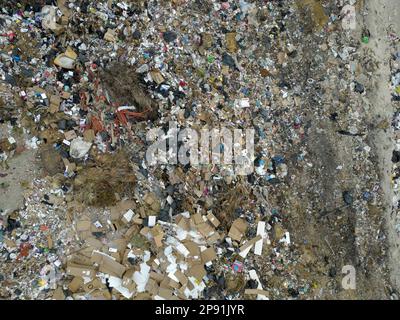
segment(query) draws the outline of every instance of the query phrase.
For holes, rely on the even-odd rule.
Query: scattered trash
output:
[[[370,274],[383,270],[382,265],[370,270],[363,257],[374,250],[382,256],[381,221],[372,215],[384,206],[368,130],[371,125],[377,130],[389,130],[390,120],[374,122],[365,101],[374,89],[371,79],[377,64],[367,51],[363,53],[355,44],[368,44],[372,38],[368,29],[356,29],[356,17],[366,10],[355,1],[113,1],[63,1],[8,2],[3,6],[0,24],[0,189],[10,189],[10,160],[28,149],[37,153],[41,174],[31,181],[24,182],[24,206],[12,212],[4,212],[0,202],[0,298],[69,300],[166,299],[315,299],[341,292],[334,266],[352,258]],[[152,166],[146,160],[146,152],[152,146],[147,134],[155,129],[166,139],[186,129],[206,130],[229,128],[235,134],[249,129],[254,131],[254,157],[243,151],[238,157],[255,166],[247,175],[239,175],[234,164],[209,161],[199,166],[165,162]],[[392,155],[393,170],[394,208],[400,205],[400,145],[398,139]],[[393,103],[400,101],[399,51],[393,49],[391,87]],[[173,141],[165,140],[170,150],[157,156],[163,160],[174,158]],[[227,143],[218,140],[211,150],[229,154]],[[391,125],[399,138],[400,116],[397,111]],[[356,226],[356,238],[342,233],[349,229],[349,221]],[[399,40],[393,29],[388,36],[394,44]],[[345,209],[355,211],[348,220],[343,218]],[[242,143],[235,140],[234,154]],[[175,131],[168,126],[173,122],[178,125]]]
[[[71,157],[76,159],[83,158],[89,151],[92,145],[92,143],[84,141],[83,138],[79,137],[71,141],[69,146],[70,148],[70,153]]]
[[[77,58],[77,54],[69,47],[68,47],[65,53],[59,55],[55,58],[54,63],[56,65],[66,69],[74,69],[75,65],[75,62]]]
[[[353,197],[349,191],[344,191],[343,194],[343,199],[346,205],[352,205],[353,203]]]

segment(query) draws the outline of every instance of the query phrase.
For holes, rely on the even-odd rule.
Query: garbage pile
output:
[[[382,222],[379,217],[372,223],[368,214],[380,206],[379,183],[365,134],[367,125],[359,103],[368,89],[358,61],[359,38],[342,31],[341,9],[348,1],[285,0],[257,1],[234,0],[226,1],[117,1],[58,0],[2,2],[0,17],[0,122],[21,133],[24,147],[36,150],[43,175],[32,181],[25,191],[25,207],[13,212],[4,212],[0,221],[0,297],[10,299],[299,299],[326,297],[341,291],[341,264],[355,259],[354,250],[361,255],[360,263],[364,263],[364,245],[369,245],[380,254],[382,238],[371,237],[380,231]],[[255,129],[254,172],[244,176],[236,175],[231,165],[209,164],[198,167],[169,163],[152,166],[145,161],[149,143],[145,136],[151,129],[162,128],[165,135],[172,120],[180,127]],[[17,146],[11,135],[0,141],[0,160],[5,163]],[[393,74],[394,99],[400,95],[398,74]],[[355,238],[346,236],[355,225]]]
[[[400,218],[398,215],[400,203],[400,165],[399,167],[400,159],[400,121],[400,107],[399,103],[400,99],[400,50],[399,43],[400,39],[396,33],[392,30],[389,30],[388,36],[391,43],[391,54],[392,58],[390,62],[390,66],[392,74],[391,81],[392,98],[395,111],[392,122],[392,127],[394,131],[394,137],[395,149],[393,150],[392,159],[393,166],[392,171],[392,181],[394,194],[393,199],[393,210],[398,223],[395,226],[397,233],[400,234]]]

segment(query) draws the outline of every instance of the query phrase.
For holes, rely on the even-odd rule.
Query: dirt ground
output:
[[[285,213],[284,223],[288,228],[301,253],[301,257],[292,274],[299,278],[307,278],[315,283],[313,297],[319,299],[387,299],[399,293],[399,237],[395,230],[395,213],[392,208],[391,171],[391,158],[393,147],[392,132],[386,124],[390,123],[393,112],[389,88],[390,74],[389,64],[390,54],[387,33],[389,25],[399,33],[398,1],[371,1],[357,1],[357,10],[367,12],[367,16],[358,15],[357,30],[353,31],[360,35],[364,28],[370,29],[371,39],[368,45],[358,48],[360,54],[357,63],[362,66],[356,74],[356,79],[361,79],[366,86],[367,93],[351,102],[359,105],[358,111],[364,130],[357,136],[339,135],[338,131],[346,126],[351,127],[351,123],[345,123],[349,98],[335,97],[339,93],[330,89],[339,83],[339,79],[335,79],[326,90],[332,92],[325,97],[327,107],[339,114],[337,122],[329,120],[315,108],[316,102],[310,94],[302,109],[308,117],[310,124],[306,149],[313,159],[308,169],[296,168],[292,173],[295,177],[291,183],[290,189],[278,191],[277,198],[280,206]],[[309,72],[309,66],[315,57],[315,47],[319,40],[313,39],[309,45],[304,44],[302,54],[306,63],[301,66],[293,66],[299,74]],[[354,266],[356,273],[356,290],[345,290],[341,287],[342,269],[346,265]],[[363,208],[360,198],[364,188],[371,188],[378,191],[378,198]],[[366,162],[362,155],[362,141],[366,141],[371,151]],[[343,196],[346,192],[351,193],[355,199],[351,205],[344,205]],[[313,79],[324,78],[323,70],[314,70]],[[369,70],[364,67],[369,60],[377,66]],[[344,39],[351,46],[351,39]]]
[[[8,160],[0,169],[1,176],[0,179],[1,188],[0,197],[0,210],[2,210],[1,214],[5,216],[12,211],[20,209],[24,204],[24,198],[23,194],[25,189],[33,179],[39,175],[38,164],[36,157],[36,150],[32,149],[25,149]],[[0,125],[0,138],[8,136],[4,133],[8,130],[5,125]]]
[[[369,46],[379,63],[380,69],[375,75],[375,89],[367,97],[371,106],[371,116],[390,121],[393,114],[393,108],[391,104],[391,97],[388,84],[388,80],[390,77],[390,70],[389,66],[390,54],[389,45],[386,35],[390,25],[396,33],[400,32],[400,14],[397,1],[391,1],[379,0],[377,1],[367,1],[366,6],[370,14],[365,19],[365,24],[368,28],[375,36],[372,40]],[[398,292],[400,289],[400,238],[398,234],[395,230],[396,221],[395,217],[396,213],[392,207],[391,170],[391,151],[394,147],[393,143],[391,130],[374,131],[374,141],[375,151],[378,157],[381,181],[385,204],[384,212],[387,226],[388,263],[390,271],[390,276],[392,284]]]

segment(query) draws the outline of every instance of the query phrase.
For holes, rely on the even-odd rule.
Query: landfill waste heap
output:
[[[392,273],[391,241],[399,240],[400,160],[400,58],[398,30],[395,26],[379,37],[364,18],[374,13],[363,0],[125,0],[2,1],[0,1],[0,299],[112,300],[272,299],[397,299],[399,295]],[[148,132],[159,127],[167,137],[171,121],[181,128],[254,130],[254,171],[240,176],[232,164],[210,163],[196,166],[170,163],[151,165],[145,158],[149,147]],[[380,113],[377,76],[384,65],[390,72],[382,84],[388,91],[387,113]],[[388,45],[386,65],[374,54],[376,40]],[[349,270],[356,272],[355,280],[343,281]],[[393,143],[385,148],[380,136]],[[394,219],[388,228],[388,215]]]

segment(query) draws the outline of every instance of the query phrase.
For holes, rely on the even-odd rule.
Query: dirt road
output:
[[[385,119],[390,123],[393,112],[389,83],[391,71],[389,62],[391,58],[390,55],[390,44],[387,36],[389,25],[398,35],[400,31],[400,15],[399,4],[397,0],[370,0],[365,2],[365,8],[369,14],[365,18],[365,27],[371,32],[371,40],[368,46],[380,66],[373,76],[375,87],[373,91],[368,94],[366,98],[371,106],[371,117],[380,120]],[[391,183],[391,158],[393,147],[393,130],[376,130],[373,135],[373,139],[375,146],[375,151],[378,158],[379,164],[381,186],[385,197],[385,209],[384,213],[387,227],[388,264],[392,286],[399,292],[400,287],[400,238],[395,229],[396,224],[398,224],[398,213],[393,208],[392,203],[393,193]]]

